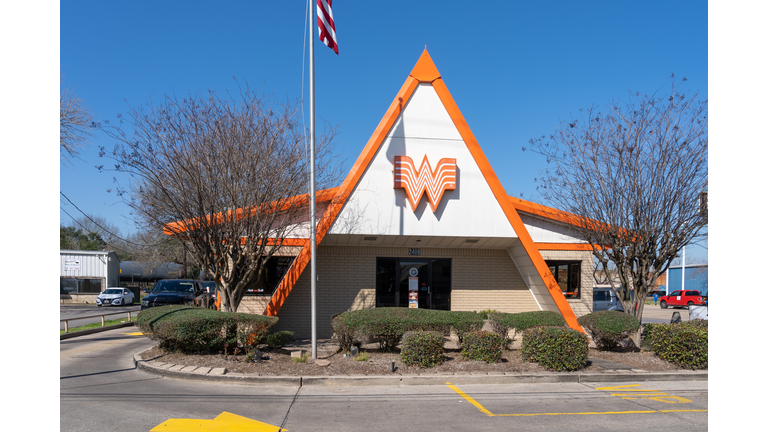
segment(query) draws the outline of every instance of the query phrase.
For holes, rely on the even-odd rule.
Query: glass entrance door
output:
[[[451,284],[451,259],[433,259],[432,258],[377,258],[376,277],[376,307],[412,307],[416,305],[420,308],[431,309],[450,310]]]
[[[399,288],[401,300],[401,307],[404,303],[408,307],[416,307],[424,309],[431,309],[430,292],[429,261],[425,260],[413,260],[401,259],[399,265]],[[403,301],[403,295],[405,295],[405,301]]]

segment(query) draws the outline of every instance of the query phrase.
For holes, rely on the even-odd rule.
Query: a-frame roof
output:
[[[520,241],[530,262],[543,282],[552,300],[570,327],[583,331],[577,322],[576,317],[522,221],[513,202],[506,193],[480,146],[443,81],[439,72],[426,49],[421,56],[340,187],[336,196],[317,225],[316,236],[317,245],[321,243],[346,203],[392,127],[413,95],[419,84],[427,84],[431,85],[482,174],[495,199]],[[288,272],[274,293],[265,311],[266,315],[276,315],[310,259],[310,246],[308,240]]]

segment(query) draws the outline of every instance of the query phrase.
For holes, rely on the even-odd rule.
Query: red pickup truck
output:
[[[697,305],[705,305],[704,297],[701,295],[699,291],[693,290],[677,290],[666,296],[660,296],[660,305],[662,309],[666,309],[668,306],[679,307]]]

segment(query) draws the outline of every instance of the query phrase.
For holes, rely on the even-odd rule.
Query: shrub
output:
[[[379,339],[381,348],[386,351],[393,351],[402,338],[405,332],[418,330],[429,331],[436,331],[447,335],[451,326],[451,312],[435,310],[402,308],[371,308],[344,312],[332,318],[332,324],[340,341],[340,348],[345,351],[349,350],[354,343],[364,336],[371,336]]]
[[[566,326],[565,319],[559,313],[548,311],[532,311],[534,312],[512,313],[488,313],[488,319],[493,331],[507,339],[510,330],[515,329],[516,333],[521,333],[529,328],[541,326]]]
[[[414,331],[404,333],[402,340],[401,359],[407,365],[417,365],[424,368],[432,367],[443,363],[444,345],[444,340],[441,333],[432,331]]]
[[[445,311],[444,315],[447,317],[449,326],[455,331],[460,347],[464,342],[464,338],[467,333],[481,330],[484,324],[488,312],[483,312],[449,311]]]
[[[708,365],[708,331],[707,324],[703,323],[690,321],[685,323],[671,324],[655,324],[652,331],[647,335],[646,340],[655,354],[660,358],[686,369],[706,369]],[[694,320],[698,322],[707,320]]]
[[[631,334],[639,328],[640,322],[633,316],[623,312],[617,311],[599,311],[584,315],[578,318],[578,323],[590,332],[595,343],[600,350],[609,350],[615,347],[618,342],[629,338]]]
[[[159,341],[158,346],[165,349],[187,353],[210,353],[230,349],[236,349],[240,346],[259,343],[277,322],[277,317],[225,312],[191,306],[170,305],[146,309],[137,316],[136,324],[142,332],[152,339]]]
[[[266,338],[266,342],[269,347],[273,349],[282,348],[293,339],[295,333],[288,331],[280,331],[275,333],[269,334]]]
[[[341,314],[337,314],[332,317],[331,324],[335,335],[339,343],[339,349],[344,352],[349,352],[354,344],[360,340],[356,336],[357,331],[356,327],[351,327],[346,324],[345,317],[340,317]]]
[[[462,351],[462,357],[473,360],[482,361],[489,363],[496,363],[500,360],[506,345],[506,338],[493,332],[479,331],[465,333]]]
[[[574,371],[586,366],[588,355],[588,339],[582,332],[565,327],[532,327],[523,332],[521,352],[524,361],[536,362],[549,369],[560,371]]]

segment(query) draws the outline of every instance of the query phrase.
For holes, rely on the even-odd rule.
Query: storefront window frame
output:
[[[581,266],[583,261],[577,260],[545,260],[546,263],[550,271],[558,284],[562,287],[561,283],[565,283],[567,290],[562,292],[566,299],[581,299],[582,287]],[[570,290],[574,288],[576,289],[575,294],[567,294],[575,292]],[[572,280],[575,275],[578,280],[576,281]],[[564,273],[565,281],[561,280]],[[561,272],[561,267],[564,267],[564,272]],[[555,271],[552,271],[554,266]]]

